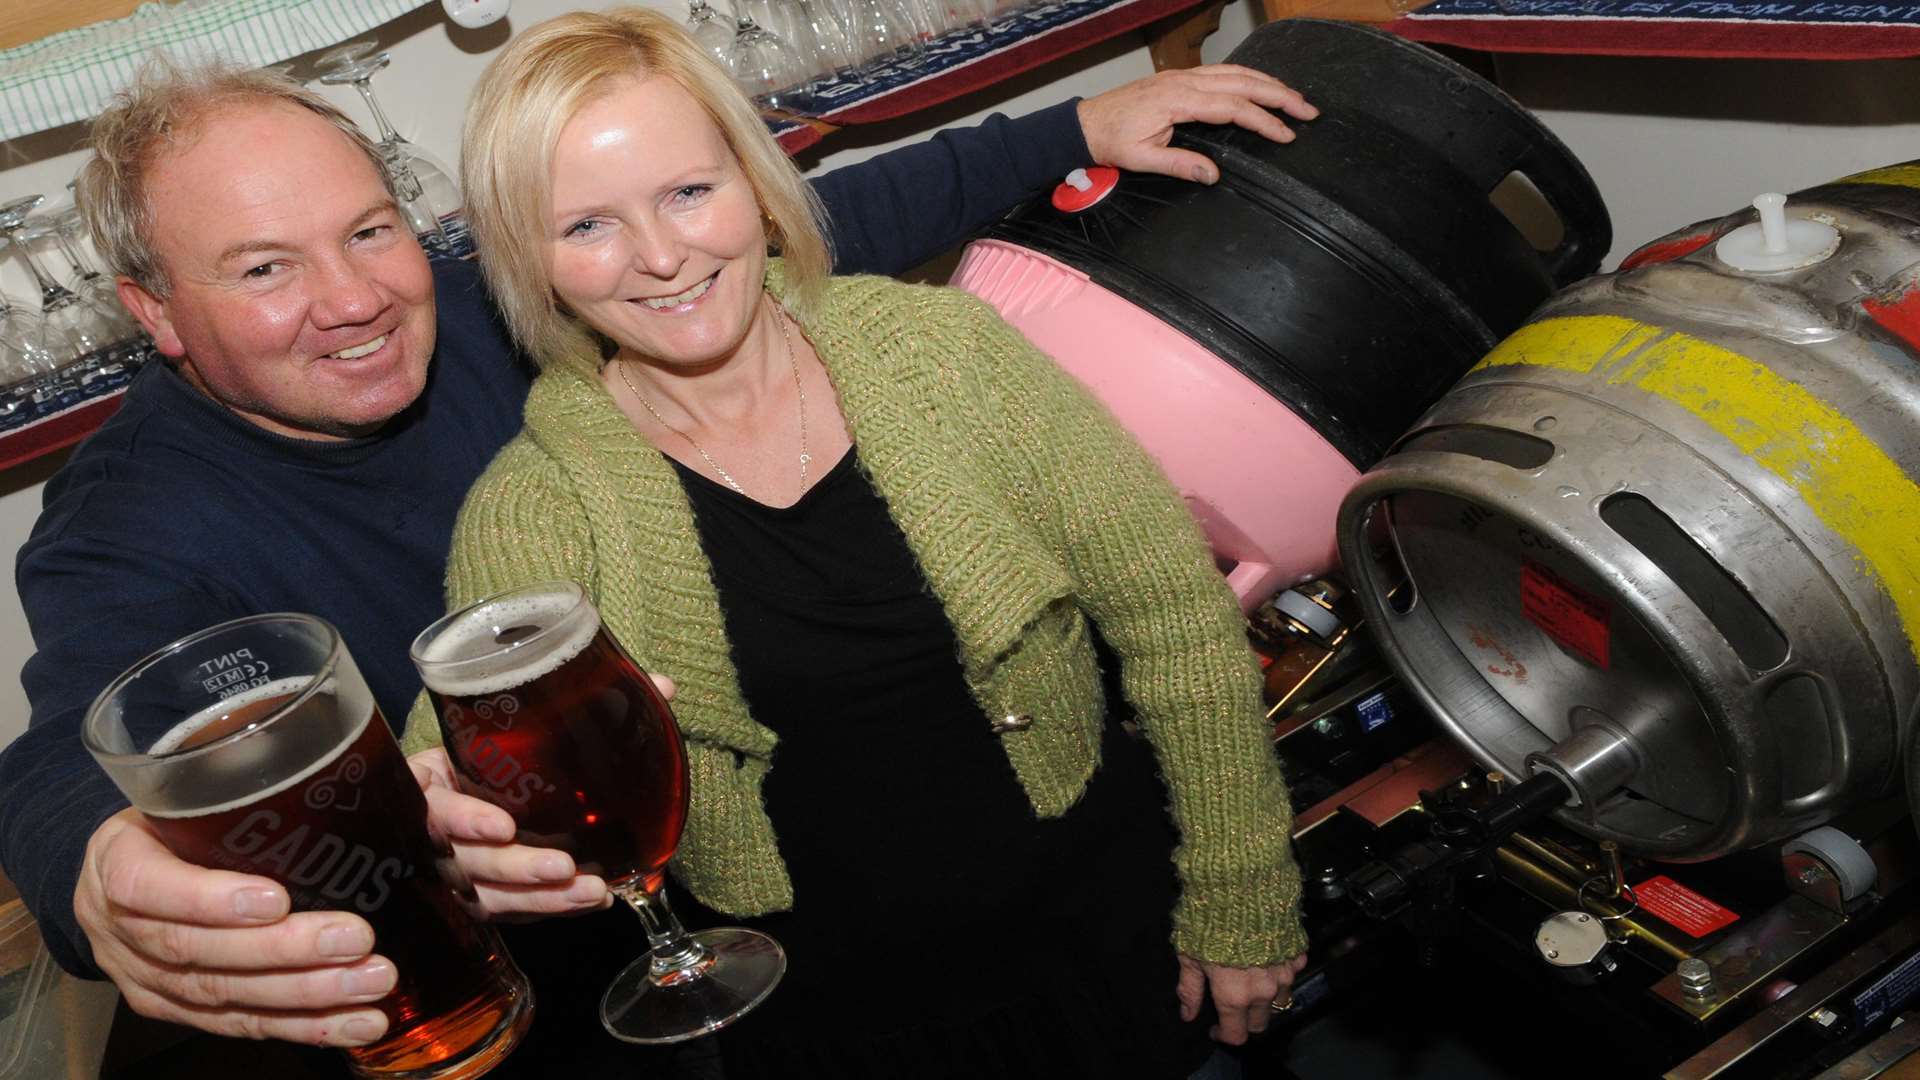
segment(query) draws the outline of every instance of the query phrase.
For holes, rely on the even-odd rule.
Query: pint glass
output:
[[[378,950],[397,968],[397,987],[377,1004],[390,1023],[381,1041],[346,1051],[354,1074],[386,1080],[463,1080],[485,1073],[515,1047],[533,1017],[530,988],[491,927],[480,919],[472,885],[454,863],[449,844],[429,830],[425,797],[335,628],[311,615],[277,614],[235,620],[187,637],[146,657],[111,684],[94,703],[83,725],[83,742],[176,856],[199,865],[270,877],[285,887],[295,909],[353,911],[371,922]]]
[[[576,583],[554,581],[493,596],[434,623],[416,638],[411,652],[439,716],[445,747],[463,789],[512,813],[521,844],[566,850],[582,873],[598,874],[642,919],[653,949],[618,976],[602,1000],[602,1021],[610,1033],[632,1043],[669,1043],[713,1032],[745,1014],[769,994],[786,970],[783,950],[767,935],[736,927],[686,934],[667,905],[663,887],[667,864],[678,845],[688,806],[688,762],[673,715],[651,681],[603,626],[599,613]]]

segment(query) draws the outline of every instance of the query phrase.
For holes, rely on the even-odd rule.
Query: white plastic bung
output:
[[[1737,270],[1757,273],[1776,272],[1803,268],[1824,261],[1838,251],[1840,235],[1832,226],[1810,220],[1789,218],[1786,213],[1786,195],[1766,192],[1752,201],[1760,216],[1759,222],[1742,226],[1726,234],[1715,245],[1715,255],[1720,261]]]
[[[1085,192],[1093,186],[1092,180],[1084,168],[1076,168],[1065,177],[1064,182],[1069,186],[1080,192]]]

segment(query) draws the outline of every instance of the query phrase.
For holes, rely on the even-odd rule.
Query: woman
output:
[[[489,67],[473,100],[463,153],[466,189],[484,269],[515,335],[544,368],[526,407],[526,428],[475,487],[457,528],[448,586],[453,605],[534,580],[569,577],[586,584],[615,634],[647,669],[672,677],[692,773],[692,806],[674,875],[700,906],[769,930],[789,948],[790,974],[768,1002],[720,1037],[729,1076],[1188,1075],[1212,1052],[1196,1015],[1209,991],[1226,1041],[1260,1029],[1303,952],[1285,792],[1264,733],[1255,668],[1236,609],[1183,505],[1146,457],[1082,391],[981,303],[957,291],[825,276],[829,261],[805,187],[747,102],[668,17],[635,9],[565,15],[526,32]],[[1111,646],[1142,742],[1106,706],[1090,623]]]

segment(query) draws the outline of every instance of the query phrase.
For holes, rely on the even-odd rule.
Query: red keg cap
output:
[[[1054,190],[1051,199],[1052,205],[1059,211],[1073,213],[1084,211],[1101,201],[1117,186],[1120,170],[1105,166],[1096,166],[1090,168],[1073,170]]]

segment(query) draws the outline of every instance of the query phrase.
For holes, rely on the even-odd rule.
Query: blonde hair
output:
[[[757,110],[709,55],[670,17],[641,7],[565,14],[532,27],[513,41],[484,71],[470,103],[463,140],[462,170],[467,209],[483,271],[514,338],[542,366],[601,346],[594,332],[560,305],[551,288],[550,231],[550,171],[558,136],[577,111],[619,77],[665,77],[688,92],[718,127],[770,224],[769,243],[779,248],[785,262],[788,308],[803,319],[817,301],[831,267],[820,203],[764,125]]]
[[[114,274],[127,276],[158,298],[169,296],[170,284],[151,242],[152,215],[146,191],[155,163],[196,135],[208,119],[237,104],[286,104],[309,111],[339,130],[366,157],[391,195],[393,187],[376,146],[343,112],[285,77],[216,60],[183,68],[163,57],[147,64],[133,85],[119,93],[110,107],[92,122],[89,139],[93,154],[80,171],[74,191],[97,250]]]

